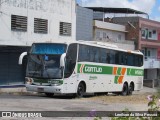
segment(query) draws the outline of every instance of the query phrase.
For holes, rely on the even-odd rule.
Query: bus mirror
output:
[[[26,57],[27,53],[28,52],[24,52],[20,55],[18,64],[21,65],[22,65],[22,62],[25,55]]]
[[[60,67],[64,67],[65,65],[65,61],[66,53],[64,53],[61,55],[60,62]]]

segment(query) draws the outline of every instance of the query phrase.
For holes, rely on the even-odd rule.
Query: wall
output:
[[[79,6],[77,6],[77,12],[76,27],[76,40],[85,40],[90,41],[88,40],[93,40],[93,11],[89,9],[84,8]]]
[[[126,33],[127,35],[127,33],[126,29],[124,25],[115,24],[107,22],[106,22],[95,20],[94,23],[94,39],[95,41],[99,41],[110,42],[108,43],[116,45],[120,48],[128,50],[135,50],[134,42],[132,41],[130,41],[126,40],[125,35]]]
[[[128,31],[128,33],[126,33],[126,38],[127,40],[131,40],[135,42],[135,49],[139,49],[139,29],[140,31],[139,24],[139,17],[115,17],[114,19],[113,17],[113,22],[116,23],[121,24],[126,26],[126,31]]]
[[[1,33],[0,40],[0,45],[4,45],[21,46],[31,45],[33,42],[37,42],[52,41],[50,42],[59,41],[64,41],[75,40],[76,19],[75,0],[35,0],[37,1],[31,0],[8,0],[0,5],[0,33]],[[11,16],[12,14],[16,15],[27,16],[28,18],[27,32],[17,32],[11,31]],[[37,18],[48,19],[48,34],[38,34],[34,33],[34,18]],[[62,22],[67,22],[72,23],[72,36],[67,37],[65,36],[60,36],[59,33],[59,24],[60,20]]]
[[[157,69],[148,69],[147,72],[147,78],[148,80],[157,79]]]
[[[115,42],[120,41],[124,41],[125,39],[125,33],[123,32],[116,31],[108,30],[97,28],[96,28],[94,32],[95,36],[94,34],[94,39],[97,40],[101,40],[105,41],[105,40],[107,41],[111,41]],[[106,36],[104,37],[103,33],[104,34],[105,32]],[[118,36],[121,36],[121,39],[118,38]],[[96,35],[99,34],[98,36]]]

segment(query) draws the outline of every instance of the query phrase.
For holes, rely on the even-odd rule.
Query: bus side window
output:
[[[99,53],[100,55],[99,50],[99,48],[97,47],[92,47],[91,45],[90,50],[90,62],[95,62],[99,63],[100,58],[98,57],[100,57]]]
[[[132,66],[134,66],[134,55],[130,54],[128,54],[127,57],[127,65]]]
[[[73,71],[75,68],[76,63],[77,59],[77,44],[71,44],[70,46],[69,44],[68,50],[66,56],[65,72],[65,78],[69,77],[73,72]]]
[[[138,65],[139,67],[143,66],[143,57],[144,56],[140,55],[138,57]]]
[[[111,60],[110,56],[110,53],[106,53],[106,63],[110,63],[110,58]]]
[[[139,66],[139,56],[135,55],[134,56],[134,64],[135,66]]]
[[[103,63],[107,63],[106,60],[107,62],[107,58],[106,49],[101,48],[100,51],[100,58],[101,58],[100,62]]]
[[[79,52],[78,61],[80,62],[84,62],[84,61],[88,62],[90,59],[89,53],[90,54],[89,46],[83,45],[79,45]]]
[[[120,64],[119,59],[119,52],[116,51],[115,54],[115,64],[119,64],[118,65]]]
[[[115,51],[111,50],[110,51],[110,64],[115,64]]]
[[[121,55],[121,64],[123,65],[127,65],[127,56],[125,52],[122,52]]]

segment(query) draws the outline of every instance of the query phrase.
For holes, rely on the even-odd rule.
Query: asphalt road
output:
[[[122,103],[114,103],[114,100],[113,103],[105,103],[98,101],[93,101],[90,99],[94,96],[89,96],[84,98],[78,99],[80,98],[75,98],[68,96],[62,96],[46,97],[46,96],[42,94],[38,95],[36,94],[26,95],[4,94],[0,94],[0,107],[1,111],[11,111],[9,110],[16,111],[89,111],[93,110],[102,111],[121,111],[125,109],[126,107],[131,110],[146,110],[144,105],[143,104],[139,105]],[[141,108],[141,106],[144,106],[144,108]]]
[[[69,96],[56,96],[49,98],[42,94],[22,94],[24,95],[16,94],[0,94],[0,111],[122,111],[126,108],[127,108],[132,111],[146,111],[147,109],[147,105],[145,104],[137,104],[119,103],[114,103],[114,101],[110,103],[108,103],[101,101],[97,100],[92,100],[92,97],[94,96],[90,96],[83,98],[79,99],[77,98],[73,98]],[[85,118],[76,118],[74,119],[87,119]],[[62,117],[58,119],[68,119]],[[73,120],[74,118],[68,118]],[[50,118],[45,118],[48,119],[52,119]],[[38,118],[38,120],[42,120],[40,119]],[[109,118],[104,118],[107,119]]]

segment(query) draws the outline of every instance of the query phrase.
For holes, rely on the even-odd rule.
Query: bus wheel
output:
[[[54,93],[46,93],[44,94],[48,97],[53,97]]]
[[[128,87],[126,83],[123,85],[123,91],[122,89],[121,95],[124,96],[128,95]]]
[[[134,90],[134,88],[133,84],[130,84],[128,92],[129,95],[133,95],[132,94]]]
[[[78,85],[77,94],[76,96],[79,98],[83,97],[85,92],[85,87],[83,83],[81,83]]]

